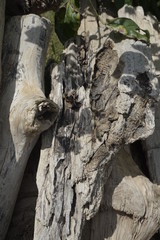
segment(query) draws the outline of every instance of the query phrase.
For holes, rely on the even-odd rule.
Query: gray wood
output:
[[[139,26],[141,26],[141,28],[146,29],[150,32],[150,39],[151,43],[150,47],[151,47],[153,63],[154,63],[153,71],[158,79],[159,85],[160,83],[160,60],[159,62],[160,56],[160,31],[159,24],[157,20],[153,15],[144,16],[143,8],[139,7],[137,9],[133,9],[132,7],[127,6],[126,8],[122,8],[119,12],[119,16],[123,17],[124,15],[131,18],[136,21]],[[160,174],[159,170],[160,164],[160,110],[159,112],[160,106],[160,105],[159,101],[156,105],[155,114],[155,128],[153,134],[143,141],[143,146],[149,172],[150,178],[154,183],[160,184]],[[126,12],[128,12],[127,16]]]
[[[1,96],[0,97],[0,131],[1,135],[0,150],[0,218],[0,239],[4,239],[10,220],[27,161],[31,151],[40,133],[50,127],[54,122],[58,112],[58,106],[50,100],[47,100],[43,92],[43,75],[45,63],[45,58],[51,29],[51,25],[47,20],[36,15],[28,15],[21,17],[12,17],[5,27],[5,33],[4,37],[2,69],[3,70]]]
[[[159,106],[155,106],[158,100],[159,90],[157,75],[159,74],[159,64],[156,59],[159,55],[158,44],[159,34],[158,25],[154,17],[145,17],[142,8],[135,9],[126,6],[119,11],[119,16],[132,18],[144,29],[148,29],[151,34],[151,47],[142,42],[124,38],[108,29],[96,20],[88,1],[81,1],[81,10],[84,15],[76,38],[71,40],[65,48],[61,63],[54,68],[52,74],[52,88],[49,100],[44,97],[43,75],[45,56],[51,27],[48,21],[35,15],[12,18],[6,26],[3,50],[3,71],[0,101],[0,131],[1,135],[0,150],[0,239],[4,239],[12,213],[27,161],[30,153],[40,133],[50,127],[55,122],[59,105],[60,113],[54,126],[43,133],[40,161],[37,174],[38,197],[36,209],[34,240],[79,240],[150,240],[154,233],[160,228],[160,187],[145,177],[132,159],[128,145],[140,139],[145,139],[153,133],[155,134],[144,142],[144,147],[147,154],[148,164],[152,181],[159,183]],[[108,17],[104,12],[102,18]],[[96,6],[96,1],[92,3]]]
[[[159,209],[160,199],[159,195],[160,191],[160,187],[155,184],[151,183],[142,173],[131,157],[129,153],[123,148],[117,155],[114,160],[112,172],[104,188],[104,193],[99,212],[90,222],[89,229],[86,233],[82,240],[86,240],[90,239],[95,240],[130,240],[134,239],[139,240],[150,240],[151,238],[158,229],[160,225],[160,207]]]
[[[158,96],[158,81],[155,75],[151,49],[147,44],[129,39],[124,39],[119,35],[107,29],[100,23],[98,24],[92,12],[92,8],[88,8],[88,1],[82,1],[81,8],[84,15],[78,34],[80,35],[65,48],[62,61],[52,72],[52,89],[50,98],[60,106],[60,114],[55,128],[48,130],[43,136],[41,155],[37,175],[38,197],[36,209],[34,240],[50,239],[75,240],[81,239],[83,227],[99,212],[103,196],[104,184],[109,178],[113,165],[115,155],[124,145],[129,144],[137,140],[146,138],[153,133],[155,125],[154,118],[155,106]],[[110,184],[117,179],[124,177],[125,184],[119,185],[117,189],[114,185],[111,192],[116,191],[113,199],[108,189],[107,194],[111,201],[110,206],[115,208],[117,219],[117,224],[113,222],[110,214],[105,215],[105,219],[98,220],[115,229],[114,237],[101,239],[138,239],[149,239],[159,227],[159,209],[155,212],[159,202],[159,187],[155,186],[146,178],[142,174],[137,168],[129,155],[129,170],[124,166],[124,176],[118,175],[111,176]],[[129,235],[124,238],[123,225],[131,224],[128,228]],[[83,234],[85,240],[100,239],[94,237],[94,230],[92,236]],[[146,216],[143,211],[143,201],[150,201],[145,205]],[[96,236],[100,236],[101,229],[98,224]],[[124,155],[122,167],[127,161],[127,156]],[[135,193],[135,201],[134,205],[130,199]],[[136,203],[141,195],[140,204]],[[139,221],[144,221],[144,224],[139,225]],[[135,218],[139,220],[134,226]],[[136,236],[132,234],[135,227]],[[132,174],[138,177],[132,179]],[[132,195],[126,194],[129,190]],[[107,14],[103,14],[104,20]],[[118,212],[122,212],[123,218]],[[148,220],[151,216],[152,221]]]

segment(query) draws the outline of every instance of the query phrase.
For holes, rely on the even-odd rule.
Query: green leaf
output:
[[[150,39],[150,35],[148,31],[149,30],[144,30],[139,27],[133,20],[126,18],[116,18],[112,20],[107,20],[107,23],[108,27],[109,27],[115,31],[117,31],[126,36],[129,38],[132,38],[138,40],[144,41],[148,43],[149,43]]]
[[[77,35],[77,31],[80,25],[80,19],[79,6],[79,2],[76,0],[71,0],[67,2],[66,7],[61,8],[56,14],[55,17],[55,30],[60,40],[63,44],[68,40],[73,37]]]

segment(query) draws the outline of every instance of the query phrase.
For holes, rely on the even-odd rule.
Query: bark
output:
[[[46,19],[33,15],[28,15],[21,17],[14,17],[10,19],[5,28],[2,65],[3,72],[2,81],[2,86],[0,100],[1,112],[0,114],[1,118],[0,133],[1,131],[0,156],[0,219],[1,223],[0,230],[0,239],[4,239],[11,217],[25,168],[29,155],[41,132],[50,127],[54,122],[58,112],[58,106],[50,100],[47,100],[43,92],[44,85],[43,80],[43,75],[45,63],[45,58],[51,29],[51,25]]]
[[[36,14],[40,14],[47,11],[51,10],[56,11],[59,9],[60,5],[62,2],[62,0],[6,0],[6,11],[7,15],[15,16],[16,15],[22,15],[32,13]]]
[[[60,109],[60,114],[55,127],[50,129],[43,135],[41,155],[37,175],[38,196],[36,212],[34,240],[45,239],[72,239],[76,240],[81,239],[89,240],[98,239],[124,239],[128,240],[135,239],[147,240],[156,232],[160,224],[159,212],[160,188],[145,178],[133,161],[130,154],[123,153],[123,149],[117,156],[119,150],[125,145],[140,139],[146,138],[153,133],[155,125],[154,120],[155,103],[158,97],[158,84],[152,59],[151,47],[141,42],[123,38],[120,34],[112,32],[96,21],[92,10],[87,1],[81,1],[81,10],[84,14],[77,38],[69,43],[64,52],[62,62],[52,71],[52,90],[49,98],[56,102]],[[94,223],[86,224],[92,218]],[[93,230],[96,225],[97,236]],[[129,13],[125,8],[125,17]],[[104,20],[107,15],[102,13]],[[95,215],[104,208],[103,212]]]

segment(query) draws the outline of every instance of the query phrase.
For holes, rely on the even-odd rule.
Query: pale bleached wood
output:
[[[3,35],[4,29],[5,15],[5,0],[1,0],[0,3],[0,88],[1,86],[1,55],[2,49]]]
[[[99,239],[100,240],[149,240],[159,228],[160,224],[160,187],[155,184],[151,183],[148,178],[145,177],[140,170],[133,160],[129,152],[124,149],[122,149],[117,155],[114,160],[112,172],[104,188],[104,194],[100,209],[97,215],[90,222],[89,230],[85,233],[89,235],[90,231],[90,238],[84,236],[83,240],[88,239],[95,240]]]
[[[148,167],[151,180],[155,183],[160,184],[160,102],[157,103],[155,114],[155,130],[153,134],[143,142],[144,151],[146,156],[147,161],[147,165]],[[149,16],[145,19],[149,21],[147,22],[152,22],[152,24],[149,28],[149,25],[148,28],[151,33],[151,45],[153,60],[156,70],[156,74],[160,85],[160,60],[159,62],[160,56],[160,29],[159,24],[156,18],[152,16]]]
[[[126,9],[122,9],[121,12],[122,16],[128,12],[129,16],[134,20],[136,20],[139,25],[144,29],[148,29],[150,33],[151,48],[152,52],[152,57],[154,64],[156,72],[155,73],[158,79],[160,85],[160,60],[159,62],[160,56],[160,29],[159,24],[155,16],[150,15],[148,16],[144,16],[143,10],[141,7],[137,7],[137,9],[132,10],[132,8],[128,6],[126,10],[129,10],[127,11],[124,10]],[[160,104],[158,101],[158,103],[155,110],[155,128],[154,133],[150,136],[144,141],[143,142],[143,148],[146,160],[146,163],[148,168],[149,176],[153,183],[160,184],[160,131]],[[159,236],[160,238],[160,233]]]
[[[112,173],[104,188],[104,194],[100,209],[96,216],[88,223],[84,230],[84,237],[81,239],[102,240],[130,240],[134,239],[139,240],[149,240],[160,227],[159,206],[160,196],[159,198],[160,187],[152,183],[145,177],[143,175],[139,168],[135,164],[132,159],[131,155],[124,150],[121,150],[116,157],[113,166]],[[148,29],[151,35],[151,46],[153,62],[154,62],[153,73],[158,76],[160,70],[160,66],[157,60],[159,53],[159,33],[157,20],[152,16],[145,16],[142,8],[140,7],[134,8],[130,6],[126,6],[119,11],[119,17],[128,17],[134,20],[140,26],[144,29]],[[147,152],[149,170],[152,181],[159,183],[159,115],[159,104],[157,105],[155,116],[155,124],[156,124],[154,133],[145,140],[144,145]],[[138,158],[139,165],[143,159]],[[134,151],[139,151],[135,147]],[[136,154],[140,156],[140,153],[133,153]]]
[[[50,98],[57,103],[60,107],[61,112],[55,128],[50,130],[43,135],[42,147],[39,166],[37,174],[38,197],[36,211],[34,240],[50,239],[63,240],[81,240],[82,230],[86,223],[97,214],[102,200],[104,185],[110,174],[112,166],[113,157],[122,146],[142,138],[146,138],[153,133],[155,125],[154,120],[155,103],[158,96],[158,81],[154,74],[154,68],[152,60],[151,49],[147,44],[129,39],[125,39],[119,35],[108,30],[101,23],[99,26],[93,14],[93,9],[88,7],[88,1],[81,1],[81,10],[85,15],[78,33],[83,37],[78,37],[73,41],[70,42],[65,50],[61,64],[54,68],[52,75],[52,89]],[[149,192],[152,188],[152,184],[149,182]],[[104,12],[103,16],[105,19],[106,15]],[[137,208],[132,210],[136,212]]]
[[[119,11],[119,16],[122,17],[126,16],[134,20],[142,29],[146,29],[149,31],[150,35],[150,39],[151,45],[150,45],[152,53],[152,57],[155,69],[155,74],[157,77],[160,85],[160,60],[159,62],[160,56],[160,29],[159,24],[156,18],[157,17],[151,16],[153,15],[144,16],[144,12],[141,6],[134,9],[130,6],[126,6]],[[160,107],[160,103],[158,103],[156,107],[155,114],[155,128],[154,133],[150,136],[144,141],[143,140],[143,145],[145,153],[145,157],[147,158],[147,163],[150,176],[151,180],[155,183],[160,184],[160,171],[159,173],[160,165],[159,157],[160,155],[160,110],[159,112]]]
[[[51,24],[45,19],[35,15],[26,15],[28,16],[14,17],[10,19],[5,28],[5,32],[3,50],[3,62],[2,66],[3,70],[2,83],[2,90],[0,98],[0,131],[1,135],[0,150],[0,205],[0,239],[4,239],[10,220],[27,161],[30,153],[40,133],[50,127],[54,122],[58,112],[58,106],[50,100],[47,100],[43,92],[43,75],[45,63],[45,59],[51,28]]]

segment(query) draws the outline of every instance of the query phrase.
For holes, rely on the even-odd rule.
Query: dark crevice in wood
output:
[[[153,240],[159,240],[160,238],[160,232],[158,232],[150,239]]]
[[[48,98],[51,91],[51,73],[53,69],[53,68],[55,65],[56,64],[53,59],[49,59],[47,62],[45,69],[44,77],[45,83],[45,96]]]
[[[14,210],[11,222],[8,231],[7,235],[5,240],[33,240],[34,226],[35,212],[36,202],[38,194],[38,190],[36,184],[36,174],[38,166],[40,154],[41,144],[41,137],[40,137],[32,151],[29,158],[28,163],[25,170],[22,182]]]
[[[145,176],[151,180],[147,164],[147,160],[145,156],[145,152],[143,150],[142,144],[141,140],[139,140],[135,142],[130,145],[131,152],[132,156],[133,159],[140,169]]]
[[[92,220],[88,220],[90,221],[86,221],[84,227],[83,228],[81,240],[91,240],[91,226]]]
[[[72,188],[73,190],[73,199],[71,211],[71,216],[73,216],[75,212],[76,204],[77,196],[76,198],[76,193],[75,189],[76,185],[74,184]]]

